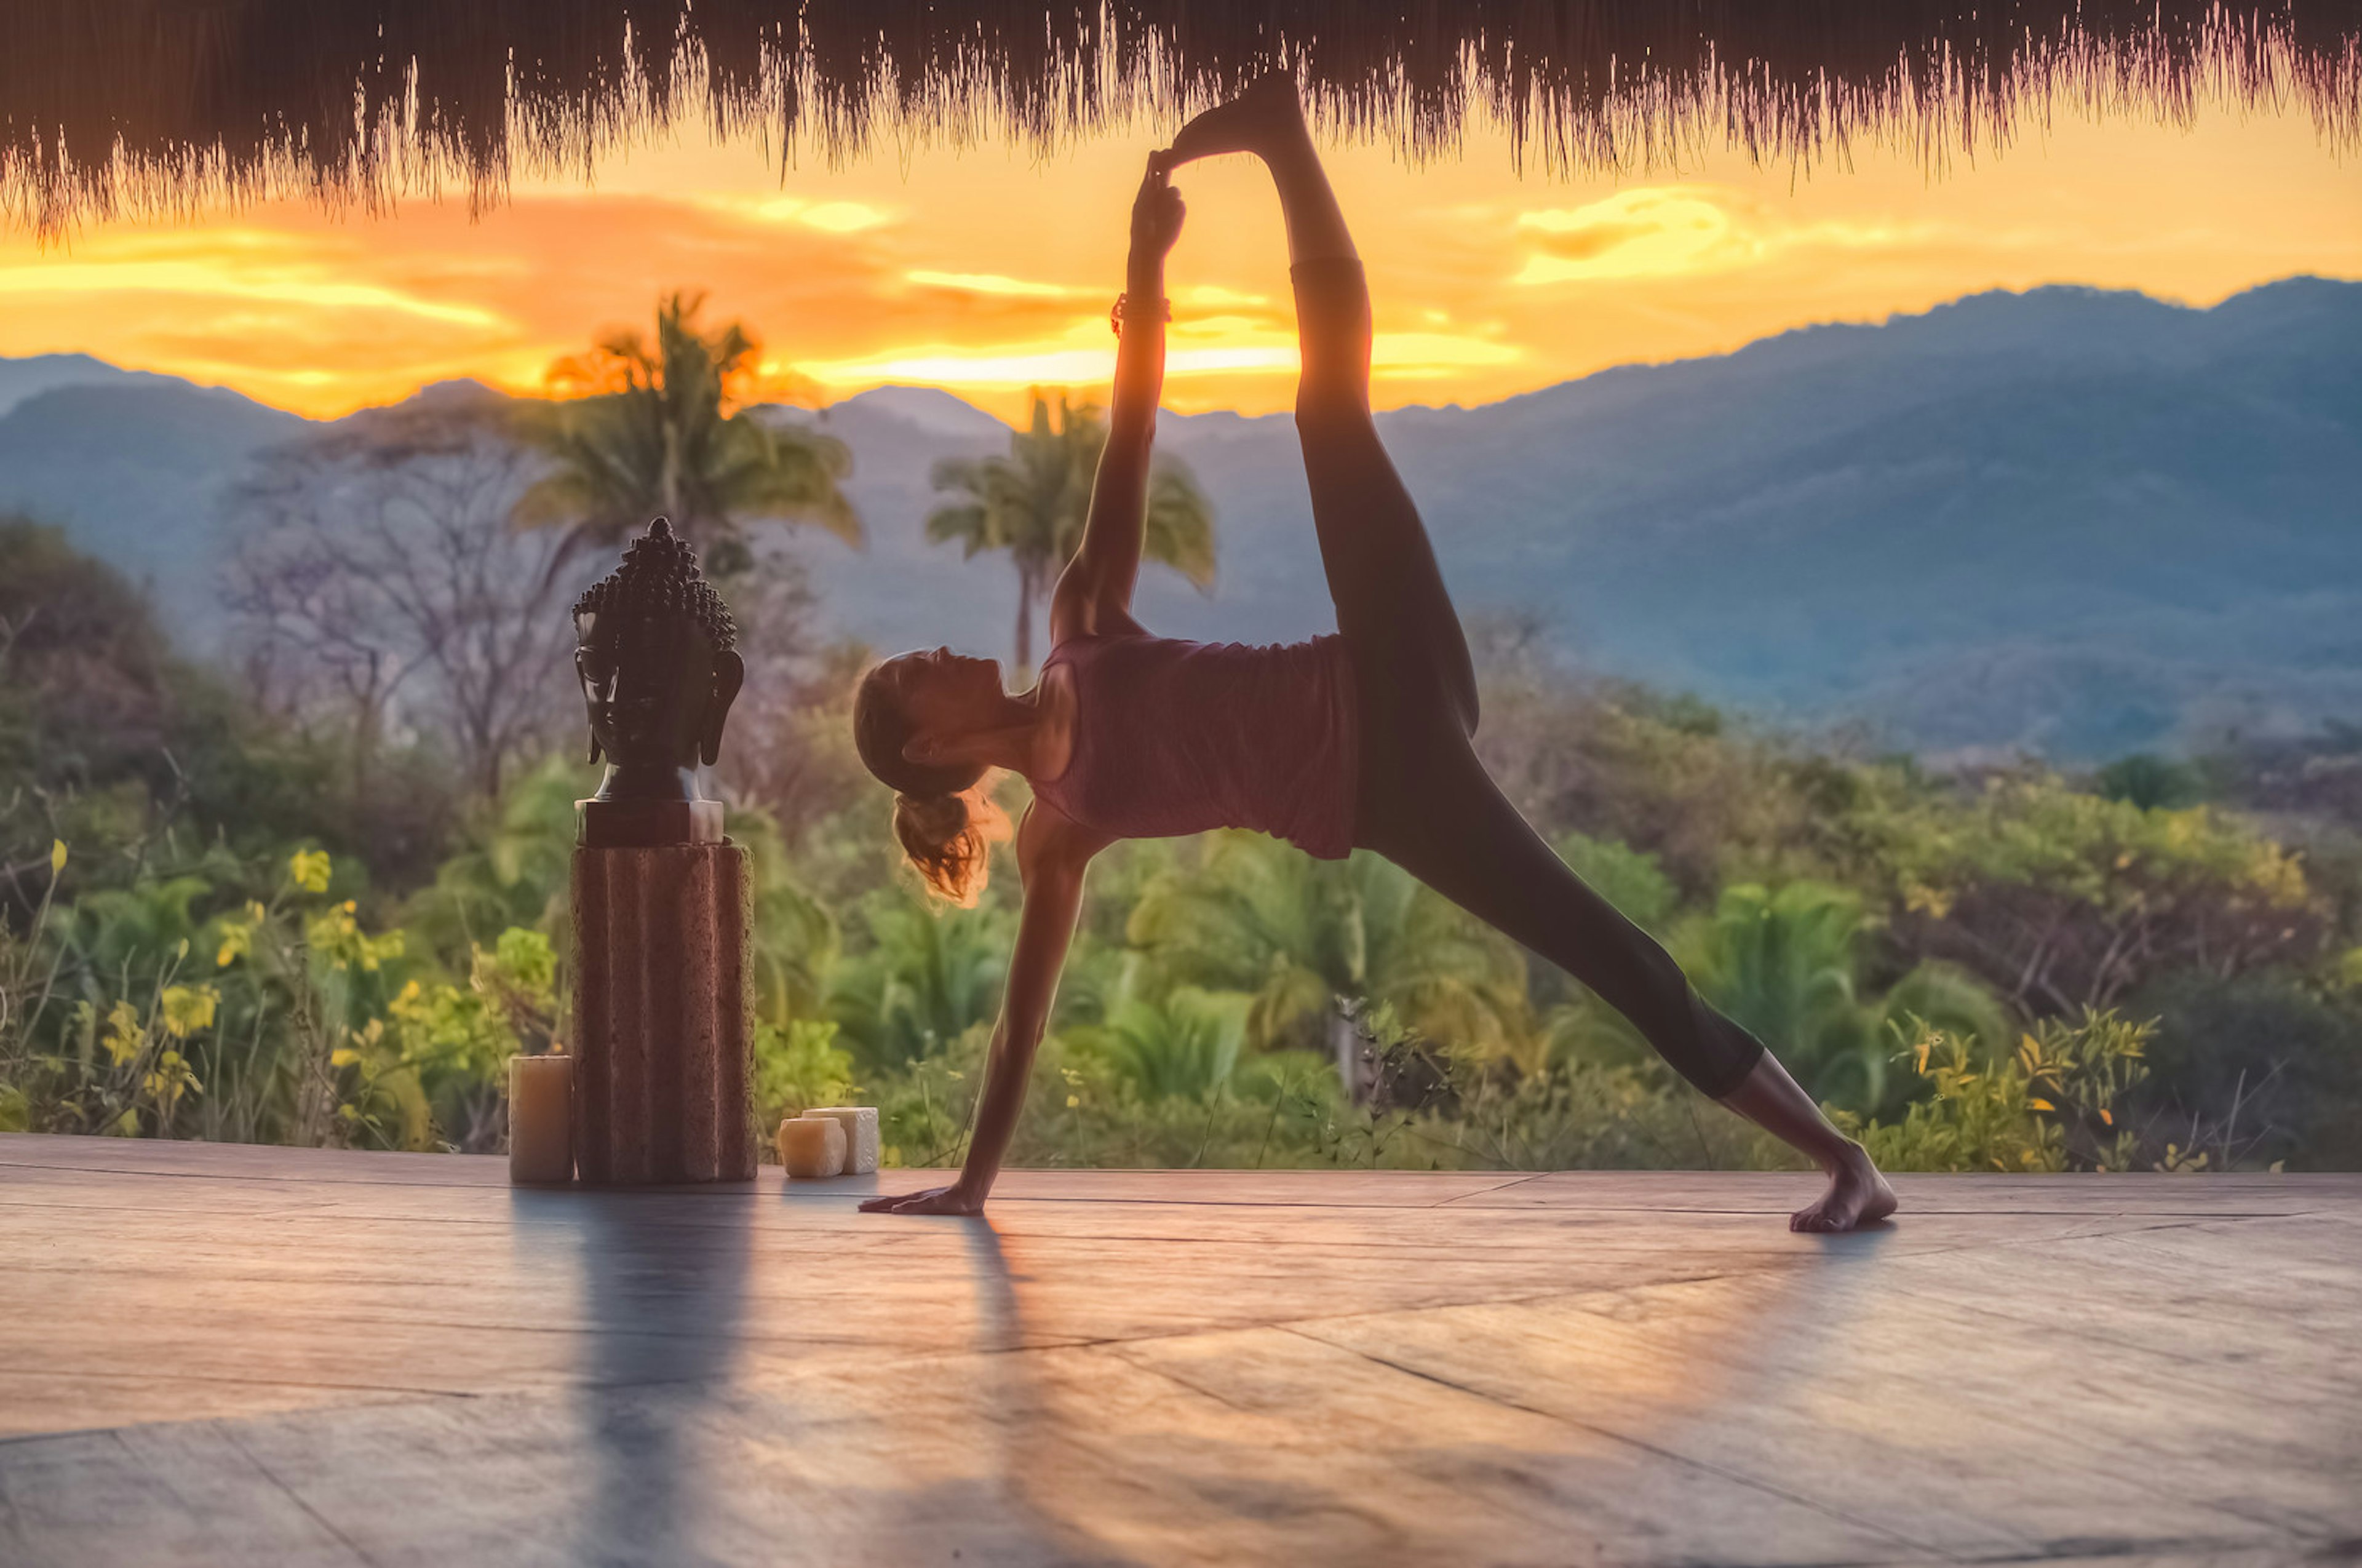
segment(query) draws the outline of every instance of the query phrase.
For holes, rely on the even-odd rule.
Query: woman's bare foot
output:
[[[1183,127],[1161,159],[1166,170],[1199,158],[1236,152],[1256,153],[1268,159],[1274,150],[1300,142],[1309,144],[1309,132],[1293,77],[1275,72],[1260,79],[1239,96],[1196,116]]]
[[[1840,1232],[1879,1221],[1895,1211],[1898,1200],[1890,1184],[1857,1144],[1833,1172],[1828,1188],[1818,1200],[1791,1216],[1791,1231],[1808,1232]]]

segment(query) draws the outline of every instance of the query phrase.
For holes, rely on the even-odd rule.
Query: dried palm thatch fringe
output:
[[[1932,166],[2065,105],[2186,123],[2202,101],[2305,105],[2323,139],[2343,150],[2362,139],[2362,0],[75,0],[0,6],[0,204],[14,223],[53,237],[82,216],[182,213],[199,205],[308,192],[331,207],[463,190],[472,205],[500,197],[513,171],[587,170],[603,149],[697,118],[723,134],[761,133],[786,157],[810,146],[837,159],[881,137],[961,141],[999,132],[1045,145],[1146,111],[1169,120],[1275,67],[1296,72],[1331,127],[1395,139],[1416,157],[1451,145],[1472,105],[1492,112],[1550,170],[1642,167],[1715,143],[1763,159],[1815,160],[1865,138],[1904,145]]]

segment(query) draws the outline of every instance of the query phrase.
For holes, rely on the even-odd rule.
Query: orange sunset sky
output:
[[[471,220],[464,200],[406,199],[390,216],[332,216],[299,201],[174,221],[93,223],[45,248],[25,230],[0,233],[0,356],[72,351],[220,385],[308,415],[334,415],[462,375],[526,392],[602,326],[646,323],[660,290],[697,286],[763,337],[769,371],[801,375],[822,402],[886,382],[937,385],[1010,415],[1030,384],[1103,384],[1113,365],[1106,310],[1120,282],[1127,208],[1144,153],[1173,128],[1143,122],[1044,159],[1017,147],[883,149],[837,170],[807,159],[786,171],[756,142],[713,143],[694,131],[602,160],[593,176],[520,179],[503,204]],[[2008,146],[1930,173],[1909,157],[1872,146],[1805,171],[1721,152],[1626,176],[1518,174],[1499,128],[1472,121],[1460,156],[1408,166],[1386,145],[1331,145],[1331,168],[1370,265],[1377,304],[1379,398],[1384,404],[1489,401],[1619,363],[1710,354],[1807,322],[1877,320],[1984,289],[2068,282],[2135,289],[2198,306],[2291,272],[2362,278],[2362,170],[2322,142],[2307,115],[2213,105],[2191,129],[2062,112]],[[1295,359],[1279,214],[1260,168],[1235,158],[1183,172],[1191,217],[1169,273],[1175,310],[1166,403],[1176,409],[1276,410],[1291,401]]]

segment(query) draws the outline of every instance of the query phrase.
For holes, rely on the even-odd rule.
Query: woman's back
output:
[[[1075,711],[1071,761],[1054,780],[1034,779],[1035,795],[1076,822],[1114,837],[1164,837],[1224,827],[1256,829],[1290,841],[1319,858],[1341,858],[1352,848],[1358,727],[1354,679],[1342,639],[1332,635],[1291,645],[1206,644],[1127,634],[1067,638],[1048,656],[1043,674],[1063,665],[1072,679]]]

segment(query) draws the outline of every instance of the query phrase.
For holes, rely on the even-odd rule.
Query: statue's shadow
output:
[[[577,1193],[574,1231],[589,1339],[576,1393],[590,1494],[579,1528],[581,1561],[699,1562],[691,1543],[712,1511],[703,1489],[728,1473],[719,1455],[706,1452],[716,1416],[739,1369],[752,1240],[752,1205],[712,1196],[619,1192]]]

